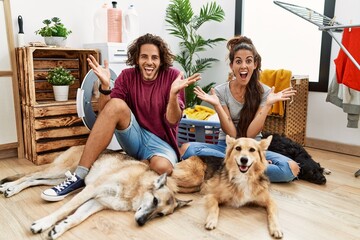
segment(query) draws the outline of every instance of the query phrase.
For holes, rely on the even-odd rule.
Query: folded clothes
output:
[[[201,120],[207,120],[211,115],[215,114],[215,110],[214,110],[211,108],[205,106],[199,105],[195,105],[194,107],[190,108],[190,107],[185,109],[184,112],[184,113],[188,119]]]

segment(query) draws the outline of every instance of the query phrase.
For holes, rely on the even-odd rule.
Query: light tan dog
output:
[[[211,230],[217,227],[219,211],[219,205],[223,204],[238,208],[250,203],[259,205],[266,208],[267,212],[269,232],[274,238],[282,238],[283,234],[278,221],[276,204],[272,199],[269,192],[269,181],[267,177],[264,173],[268,163],[265,157],[265,151],[268,147],[273,137],[271,136],[259,142],[250,138],[243,138],[235,139],[228,136],[226,138],[227,146],[225,159],[210,157],[192,157],[177,164],[173,172],[172,177],[176,180],[181,192],[192,192],[200,189],[205,196],[205,202],[207,213],[205,228]]]
[[[135,160],[127,155],[119,153],[113,154],[109,154],[103,153],[95,162],[85,180],[86,187],[80,192],[76,194],[73,198],[51,214],[33,223],[30,230],[34,233],[39,233],[51,228],[48,235],[51,239],[55,239],[71,228],[79,224],[91,215],[104,209],[112,209],[118,211],[134,211],[137,224],[141,226],[153,218],[170,214],[176,209],[186,205],[192,200],[182,201],[175,198],[177,187],[173,179],[169,178],[164,174],[160,176],[156,173],[149,169],[148,165],[140,161]],[[77,146],[69,149],[56,158],[53,163],[39,171],[27,174],[21,178],[11,177],[1,181],[0,189],[7,198],[30,186],[47,184],[51,185],[56,184],[65,180],[63,176],[65,171],[69,170],[73,171],[78,163],[84,146]],[[10,179],[14,181],[4,183]]]

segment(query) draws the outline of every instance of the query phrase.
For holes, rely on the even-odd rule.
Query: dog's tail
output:
[[[190,193],[199,191],[200,187],[204,180],[206,168],[206,164],[197,156],[193,156],[189,158],[178,163],[175,167],[171,175],[171,176],[175,181],[178,187],[178,192],[183,193]]]

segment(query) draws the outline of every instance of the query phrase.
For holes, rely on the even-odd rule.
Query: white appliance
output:
[[[124,43],[106,42],[104,43],[92,43],[84,44],[84,48],[97,49],[99,49],[101,54],[101,64],[104,65],[104,59],[108,60],[109,64],[109,66],[118,76],[125,67],[126,69],[127,51],[127,45],[128,44]]]
[[[96,119],[96,114],[93,109],[92,104],[92,100],[98,98],[100,93],[98,91],[99,82],[97,77],[94,72],[90,70],[85,77],[82,82],[81,88],[77,89],[77,96],[76,100],[77,110],[78,116],[82,119],[85,126],[91,131]],[[117,77],[126,66],[127,52],[125,43],[114,43],[108,42],[106,43],[98,43],[84,44],[84,48],[99,49],[101,54],[100,59],[101,59],[101,63],[104,67],[104,60],[107,59],[109,63],[109,66],[111,74],[111,86],[112,88]],[[110,143],[107,148],[111,150],[120,150],[121,147],[117,141],[114,134]]]

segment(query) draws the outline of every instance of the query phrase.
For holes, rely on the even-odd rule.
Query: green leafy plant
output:
[[[47,78],[47,80],[50,84],[55,85],[70,85],[74,83],[75,78],[71,73],[69,70],[67,70],[60,66],[61,67],[52,68],[54,69],[49,70]]]
[[[72,31],[67,29],[61,22],[60,18],[56,17],[53,17],[51,20],[47,19],[43,20],[43,24],[45,24],[46,25],[36,31],[35,32],[35,33],[40,35],[43,37],[62,37],[67,38],[68,35],[72,33]]]
[[[227,40],[223,38],[205,39],[197,32],[202,25],[210,21],[220,22],[224,20],[225,14],[222,8],[216,2],[208,3],[200,8],[200,15],[195,15],[189,0],[171,0],[166,10],[166,22],[171,26],[167,29],[169,33],[180,39],[179,45],[180,49],[180,53],[175,56],[175,61],[179,63],[183,69],[186,77],[190,76],[195,73],[201,73],[212,66],[213,63],[220,60],[213,58],[201,58],[198,53],[206,51],[209,47],[211,48],[218,43]],[[198,82],[185,88],[186,107],[192,107],[197,104],[201,104],[201,100],[197,98],[193,91],[196,86],[198,86]],[[207,93],[216,83],[213,82],[201,88]]]

